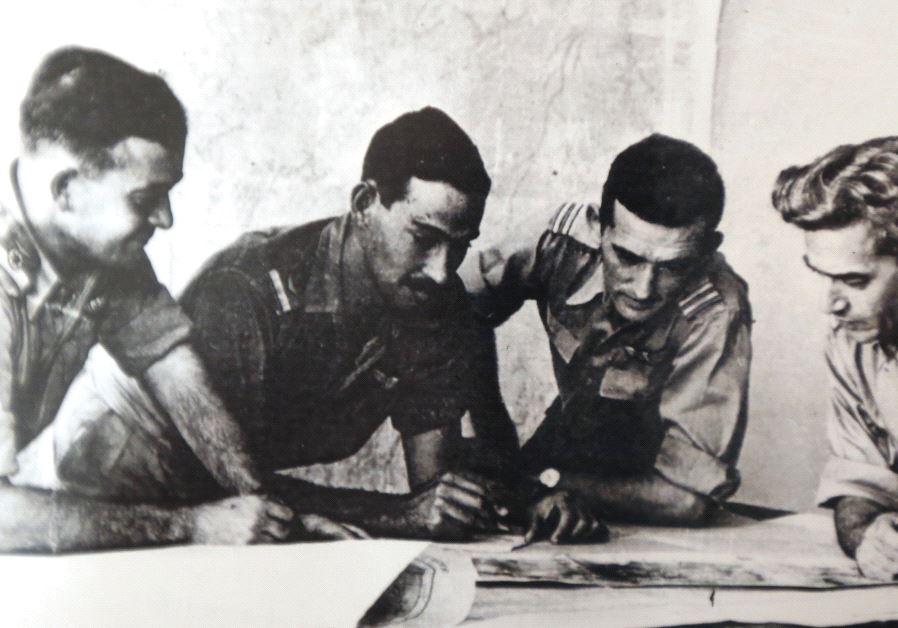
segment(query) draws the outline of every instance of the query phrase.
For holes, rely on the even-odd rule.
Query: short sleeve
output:
[[[743,312],[721,304],[702,313],[690,322],[687,335],[674,358],[672,371],[665,385],[660,404],[660,415],[668,426],[656,460],[656,470],[674,484],[715,499],[725,499],[738,488],[740,479],[735,466],[743,437],[747,418],[747,400],[750,357],[750,318]]]
[[[191,322],[167,289],[156,278],[148,259],[144,259],[128,272],[108,278],[103,287],[103,295],[108,301],[98,323],[98,336],[101,343],[114,358],[125,372],[132,376],[139,376],[175,347],[189,340],[192,329]]]
[[[884,442],[879,446],[870,430],[880,430],[869,415],[852,374],[852,367],[848,364],[838,338],[833,335],[826,350],[830,384],[830,405],[827,421],[827,429],[830,452],[823,471],[816,498],[818,505],[829,506],[837,499],[846,496],[862,497],[898,511],[898,476],[889,465],[887,447]]]
[[[263,380],[266,368],[270,333],[261,314],[263,309],[259,299],[242,273],[232,270],[220,269],[207,272],[192,283],[181,299],[185,311],[196,324],[192,342],[205,367],[215,389],[250,436],[266,431],[265,425],[254,426],[264,405]]]
[[[14,412],[15,364],[17,321],[15,305],[11,297],[0,288],[0,478],[10,476],[17,471],[16,457],[17,451],[15,416]]]
[[[548,223],[541,221],[534,225],[526,225],[495,245],[474,251],[467,257],[459,271],[461,277],[470,296],[475,312],[493,326],[498,326],[518,310],[526,300],[537,299],[541,295],[542,278],[551,275],[552,269],[546,267],[552,260],[551,249],[558,247],[561,240],[565,238],[574,218],[582,212],[583,206],[565,202],[553,212]]]

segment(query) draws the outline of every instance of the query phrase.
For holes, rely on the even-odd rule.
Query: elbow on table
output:
[[[710,499],[702,495],[691,493],[687,493],[676,503],[672,509],[671,516],[679,525],[694,526],[698,527],[706,524],[712,510],[712,504]]]

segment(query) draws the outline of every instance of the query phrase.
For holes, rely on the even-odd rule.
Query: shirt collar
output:
[[[20,295],[25,295],[28,313],[31,319],[36,314],[61,283],[58,273],[38,244],[19,189],[17,172],[18,163],[15,159],[10,166],[8,178],[0,179],[0,219],[3,237],[0,241],[0,265],[12,279]]]
[[[309,278],[304,291],[303,310],[309,313],[327,313],[334,314],[341,310],[341,279],[344,245],[349,232],[349,214],[345,214],[331,221],[323,230],[319,239]]]

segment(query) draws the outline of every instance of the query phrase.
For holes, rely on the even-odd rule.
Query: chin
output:
[[[877,328],[865,328],[853,329],[846,327],[845,330],[846,335],[852,340],[859,343],[868,342],[877,339],[879,332]]]

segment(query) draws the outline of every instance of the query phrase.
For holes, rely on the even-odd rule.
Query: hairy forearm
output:
[[[182,436],[203,464],[222,487],[235,493],[241,494],[257,492],[261,488],[260,476],[247,448],[244,435],[239,425],[210,386],[206,373],[194,351],[186,345],[181,345],[147,370],[145,379],[152,394],[169,415]]]
[[[558,488],[569,491],[577,495],[593,508],[598,515],[609,519],[663,525],[700,525],[706,518],[710,503],[708,499],[672,484],[656,473],[645,473],[636,476],[608,477],[591,474],[562,474]]]
[[[49,492],[6,485],[0,487],[0,552],[20,551],[57,552],[175,543],[190,540],[190,518],[186,510],[174,508],[170,509],[146,505],[123,505],[95,501],[57,492]]]
[[[859,497],[848,496],[842,498],[836,503],[834,511],[834,519],[839,545],[848,556],[855,557],[857,549],[862,541],[865,531],[877,516],[889,509],[875,502]]]

